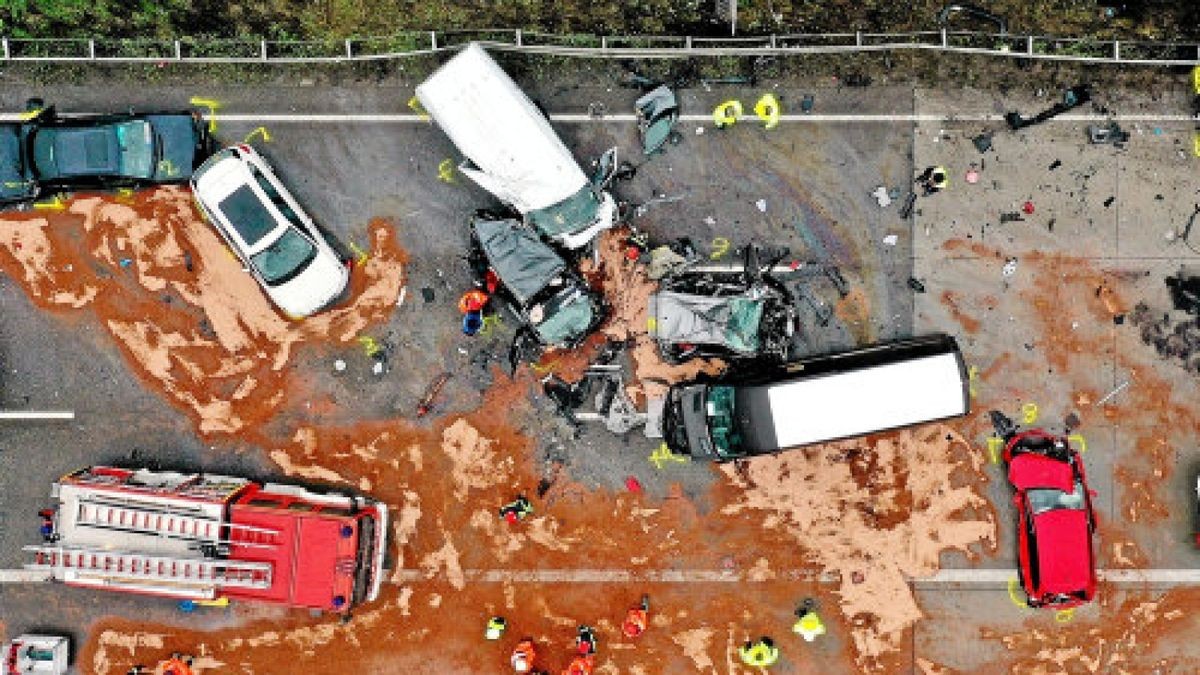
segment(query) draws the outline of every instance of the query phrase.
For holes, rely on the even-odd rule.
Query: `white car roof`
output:
[[[278,211],[253,177],[248,166],[251,160],[243,151],[240,155],[231,155],[216,163],[203,173],[196,183],[194,193],[202,201],[212,217],[219,219],[223,229],[245,255],[251,256],[259,252],[277,240],[291,225]],[[247,185],[276,222],[276,227],[256,241],[253,246],[247,244],[240,232],[221,209],[222,202],[237,190]],[[281,192],[286,191],[284,187],[275,183],[275,188]],[[263,170],[263,174],[270,182],[271,176]]]
[[[589,182],[576,160],[550,125],[545,116],[481,46],[473,43],[443,65],[416,89],[417,99],[461,152],[488,177],[478,182],[523,213],[552,206],[575,194]]]

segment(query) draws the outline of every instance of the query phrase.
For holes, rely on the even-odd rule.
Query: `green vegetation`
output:
[[[499,28],[562,34],[665,34],[722,35],[729,29],[712,16],[713,0],[233,0],[0,0],[0,34],[15,38],[107,38],[244,37],[319,41],[391,35],[406,31]],[[1194,39],[1200,35],[1200,3],[1175,0],[1126,1],[1123,15],[1107,18],[1096,0],[977,0],[980,5],[1008,19],[1010,32],[1148,40]],[[935,30],[935,15],[945,2],[941,0],[739,0],[739,34]],[[963,22],[961,27],[991,28]]]

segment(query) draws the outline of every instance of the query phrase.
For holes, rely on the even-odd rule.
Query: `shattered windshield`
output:
[[[741,455],[742,451],[743,439],[737,427],[735,416],[735,395],[734,388],[729,386],[713,386],[708,389],[705,404],[709,430],[712,441],[718,453],[725,457]]]
[[[735,298],[730,303],[730,313],[726,333],[726,337],[729,345],[733,350],[744,353],[756,353],[759,349],[760,340],[759,333],[765,304],[765,300],[751,300],[744,298]]]
[[[591,225],[595,220],[600,207],[600,202],[589,184],[585,184],[578,192],[563,201],[543,209],[527,212],[528,220],[540,231],[550,237],[578,232]]]
[[[115,129],[119,150],[120,173],[125,176],[140,177],[149,177],[153,175],[154,159],[154,138],[152,126],[147,121],[133,121],[115,125]]]
[[[534,324],[534,328],[543,343],[551,345],[573,343],[584,335],[595,319],[595,313],[591,302],[585,293],[574,290],[556,297],[547,302],[542,312],[544,316],[543,320]]]
[[[1034,515],[1039,515],[1054,510],[1062,509],[1075,510],[1084,510],[1085,501],[1083,492],[1084,488],[1080,482],[1076,482],[1074,490],[1069,493],[1054,488],[1041,488],[1028,490],[1027,495],[1030,507]]]
[[[281,284],[297,276],[315,256],[316,252],[314,245],[293,228],[289,228],[276,241],[260,252],[250,258],[268,286]]]

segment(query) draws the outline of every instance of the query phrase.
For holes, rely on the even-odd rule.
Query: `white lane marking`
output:
[[[221,113],[215,116],[221,122],[286,123],[366,123],[370,124],[389,123],[431,123],[428,116],[410,113],[379,113],[375,114],[337,113]],[[809,114],[785,114],[781,116],[781,122],[812,123],[832,122],[855,123],[940,122],[987,122],[1004,121],[1001,114],[825,114]],[[1195,117],[1184,114],[1147,113],[1143,114],[1118,114],[1110,116],[1094,114],[1063,114],[1051,119],[1047,122],[1095,122],[1113,119],[1120,122],[1169,123],[1198,121]],[[552,121],[570,123],[634,122],[636,118],[632,113],[607,114],[600,117],[594,117],[586,113],[556,113],[549,115]],[[679,117],[684,122],[712,122],[711,114],[684,114]],[[0,113],[0,123],[21,121],[19,113]],[[750,124],[756,121],[752,114],[741,117]]]
[[[635,570],[613,569],[538,570],[469,569],[463,571],[464,581],[478,583],[619,583],[642,582],[675,583],[746,583],[780,581],[816,581],[822,583],[841,583],[839,573],[819,570],[782,570],[766,575],[751,572],[716,570]],[[909,579],[917,588],[961,585],[979,585],[1003,588],[1017,575],[1014,568],[997,569],[944,569],[929,577]],[[1200,569],[1101,569],[1096,572],[1100,580],[1122,585],[1155,584],[1190,585],[1200,583]],[[445,576],[416,569],[406,569],[392,575],[393,583],[415,583]]]
[[[51,581],[51,575],[48,571],[37,570],[15,569],[0,569],[0,583],[36,583]]]
[[[613,569],[535,570],[469,569],[463,571],[464,580],[471,583],[532,583],[541,584],[574,583],[743,583],[787,581],[813,581],[832,584],[841,583],[838,573],[818,570],[784,570],[768,574],[721,570],[635,570]],[[1001,589],[1017,576],[1014,568],[999,569],[942,569],[931,577],[910,579],[914,586],[920,589],[960,585],[986,586]],[[1200,569],[1100,569],[1097,573],[1100,580],[1120,585],[1191,585],[1200,584]],[[50,574],[42,570],[0,569],[0,583],[35,583],[49,581]],[[445,576],[440,573],[431,574],[420,569],[406,569],[392,575],[392,583],[417,583]]]
[[[0,411],[0,421],[23,421],[46,420],[71,420],[75,418],[75,411]]]

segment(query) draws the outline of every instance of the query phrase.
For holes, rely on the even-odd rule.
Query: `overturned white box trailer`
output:
[[[548,122],[547,117],[479,45],[472,43],[443,65],[415,89],[419,102],[467,159],[459,169],[486,190],[521,213],[527,223],[552,240],[574,250],[588,244],[599,232],[612,226],[617,218],[617,207],[611,195],[593,184]]]

